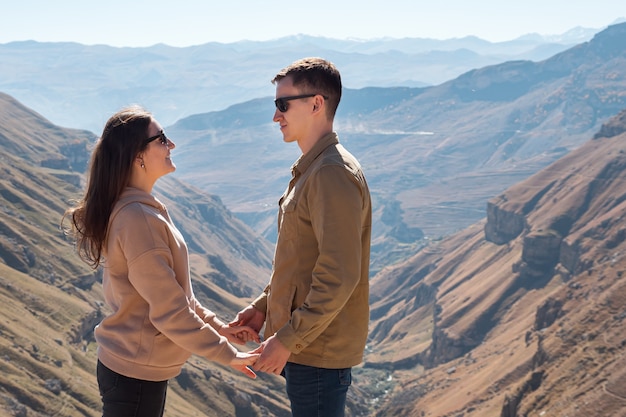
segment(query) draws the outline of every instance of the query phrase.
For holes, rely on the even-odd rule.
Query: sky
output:
[[[626,0],[429,0],[313,0],[308,2],[281,0],[158,0],[140,1],[98,0],[17,0],[2,8],[0,15],[0,43],[28,40],[47,42],[69,41],[88,45],[103,44],[114,46],[142,47],[162,43],[177,47],[196,45],[212,42],[229,43],[245,40],[265,41],[300,34],[339,39],[418,38],[449,39],[473,35],[492,42],[511,40],[526,34],[558,35],[576,27],[602,29],[621,18],[626,18]]]

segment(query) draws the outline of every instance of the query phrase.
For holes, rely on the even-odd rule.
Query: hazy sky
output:
[[[314,0],[305,2],[282,0],[161,0],[139,1],[102,0],[98,1],[80,0],[17,0],[3,6],[0,15],[0,43],[22,40],[53,41],[71,41],[86,44],[106,44],[114,46],[149,46],[160,42],[173,46],[186,46],[214,42],[228,43],[240,40],[268,40],[290,35],[303,34],[341,39],[352,38],[362,39],[416,37],[444,39],[474,35],[490,41],[509,40],[528,33],[559,34],[578,26],[587,28],[602,29],[617,19],[626,17],[626,1],[622,0],[395,0]]]

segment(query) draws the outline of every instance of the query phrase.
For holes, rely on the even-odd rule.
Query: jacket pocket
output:
[[[291,240],[297,238],[297,218],[296,213],[297,201],[292,197],[288,197],[280,204],[280,221],[278,233],[278,239]]]

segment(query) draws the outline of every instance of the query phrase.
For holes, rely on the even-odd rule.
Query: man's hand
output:
[[[265,319],[265,313],[255,308],[254,306],[250,305],[238,313],[235,319],[228,324],[230,326],[247,326],[254,330],[258,334],[263,326]]]
[[[219,329],[218,333],[222,336],[226,337],[229,342],[234,344],[245,345],[248,341],[253,341],[260,344],[260,338],[257,332],[248,326],[238,326],[224,325]]]
[[[258,371],[280,375],[288,360],[291,354],[291,353],[275,336],[271,336],[256,349],[249,353],[260,353],[261,355],[253,366],[253,369]]]

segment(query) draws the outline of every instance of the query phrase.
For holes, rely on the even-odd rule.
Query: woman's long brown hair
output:
[[[86,189],[84,196],[75,206],[70,208],[65,212],[62,222],[68,216],[71,220],[71,230],[76,240],[76,248],[79,256],[95,270],[102,261],[102,254],[106,238],[108,224],[112,209],[129,182],[133,163],[138,154],[146,148],[145,140],[148,136],[148,129],[152,119],[152,114],[140,107],[134,106],[123,109],[116,113],[108,120],[91,156],[90,165]]]

